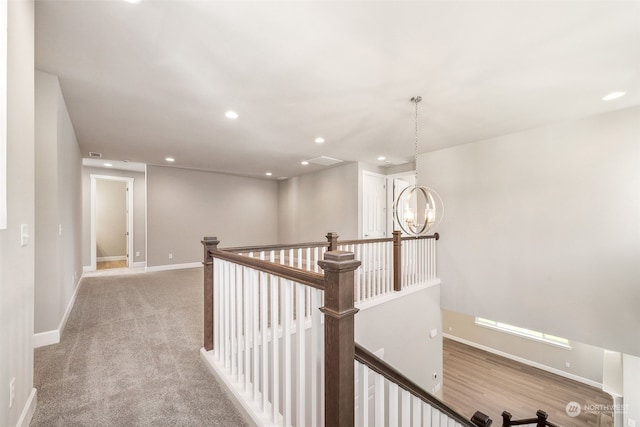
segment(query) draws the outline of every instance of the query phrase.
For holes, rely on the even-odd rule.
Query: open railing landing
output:
[[[419,239],[401,239],[398,233],[391,239],[339,242],[336,233],[329,233],[327,242],[288,246],[219,249],[217,238],[204,238],[204,345],[202,356],[224,382],[249,417],[258,425],[297,426],[468,426],[489,425],[476,416],[474,422],[462,416],[354,342],[354,316],[358,311],[355,301],[366,301],[437,279],[435,275],[435,236]],[[402,261],[403,250],[412,251],[412,262]],[[357,261],[354,252],[363,259]]]

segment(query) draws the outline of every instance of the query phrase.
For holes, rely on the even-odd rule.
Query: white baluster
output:
[[[262,409],[265,413],[268,408],[268,395],[270,388],[269,380],[268,353],[268,299],[267,297],[269,289],[269,276],[265,273],[260,272],[260,277],[261,281],[260,286],[261,291],[260,294],[261,320],[260,324],[261,332],[261,367],[262,379],[261,383],[262,403]]]
[[[280,392],[279,385],[280,374],[279,369],[279,351],[278,316],[278,295],[279,279],[270,275],[271,293],[271,310],[270,314],[271,322],[271,370],[272,386],[271,393],[272,399],[271,403],[272,407],[272,421],[276,424],[279,419],[279,396]]]
[[[375,427],[385,427],[385,380],[383,376],[376,373],[374,382],[375,381],[374,385],[375,389],[374,393],[375,423]]]
[[[292,289],[293,285],[291,281],[280,279],[281,313],[283,344],[283,399],[282,403],[283,409],[282,413],[284,418],[284,426],[290,426],[291,422],[291,391],[292,377],[291,348],[291,333],[292,303]]]
[[[368,390],[369,386],[368,382],[369,376],[369,370],[367,366],[363,364],[358,363],[360,369],[359,370],[358,378],[359,382],[359,394],[361,425],[365,427],[369,427],[369,407]]]
[[[306,332],[304,310],[307,287],[302,285],[296,284],[296,311],[297,315],[296,346],[296,366],[297,370],[296,385],[296,425],[303,427],[306,423],[305,415],[306,395],[306,365],[305,352],[306,342],[305,338]]]
[[[420,426],[421,422],[421,402],[419,398],[415,396],[412,396],[412,414],[413,418],[412,422],[412,426]]]
[[[259,360],[260,355],[259,350],[259,313],[264,311],[264,307],[259,307],[259,293],[260,289],[259,274],[258,270],[252,270],[252,274],[253,278],[252,283],[252,325],[253,323],[252,330],[253,346],[251,355],[253,364],[252,374],[253,396],[253,401],[258,402],[259,386]]]
[[[422,422],[421,426],[424,427],[431,427],[431,406],[425,402],[422,402]]]
[[[410,408],[411,404],[410,397],[411,397],[409,392],[401,388],[401,422],[402,427],[410,427]]]
[[[243,284],[243,296],[242,300],[244,321],[243,319],[243,346],[244,344],[243,354],[244,358],[242,371],[244,380],[244,391],[251,395],[250,382],[250,340],[252,328],[252,321],[251,316],[254,311],[252,305],[251,305],[253,301],[251,296],[253,287],[253,271],[247,268],[243,268],[243,275],[244,279]]]
[[[397,427],[399,419],[398,412],[398,397],[399,389],[397,383],[390,382],[388,387],[389,395],[389,427]]]

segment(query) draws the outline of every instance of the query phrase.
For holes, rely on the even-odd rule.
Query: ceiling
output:
[[[143,1],[137,5],[119,1],[37,0],[36,5],[36,68],[58,76],[84,158],[91,151],[101,152],[106,159],[165,165],[165,156],[175,157],[174,166],[210,170],[265,178],[265,171],[273,172],[271,179],[300,175],[323,166],[302,166],[301,161],[320,156],[384,165],[379,155],[396,165],[412,159],[414,147],[414,94],[424,97],[419,106],[419,152],[425,152],[502,135],[550,123],[640,105],[640,2],[577,1],[535,2],[504,1],[498,2],[304,1]],[[611,91],[627,91],[627,96],[606,103],[600,99]],[[227,110],[235,110],[240,116],[233,121],[224,117]],[[326,138],[324,145],[313,142],[318,135]]]

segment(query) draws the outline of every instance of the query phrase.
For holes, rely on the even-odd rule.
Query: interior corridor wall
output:
[[[35,118],[35,203],[36,207],[35,260],[35,333],[58,330],[62,330],[62,323],[82,274],[82,267],[80,246],[81,240],[81,157],[73,127],[57,77],[53,75],[36,71],[35,80],[35,97],[36,101]]]
[[[341,239],[358,239],[359,209],[359,165],[354,162],[325,169],[309,174],[283,180],[278,183],[278,242],[283,243],[295,243],[315,241],[323,241],[328,232],[337,232]]]
[[[0,426],[15,426],[20,422],[28,425],[35,406],[35,390],[33,386],[33,350],[32,346],[34,305],[34,243],[32,237],[27,245],[21,245],[21,224],[27,225],[33,238],[35,220],[34,141],[35,118],[34,83],[34,1],[5,2],[8,11],[7,96],[7,170],[7,228],[0,232]],[[15,378],[15,396],[13,406],[9,409],[9,382]]]
[[[640,296],[640,185],[640,106],[540,128],[419,155],[420,183],[427,184],[441,194],[446,206],[446,215],[440,229],[441,237],[438,243],[438,272],[442,282],[442,307],[449,310],[493,319],[627,354],[640,355],[640,340],[634,338],[640,326],[640,311],[637,306]]]
[[[221,242],[220,246],[225,247],[245,245],[265,245],[277,242],[278,230],[278,200],[277,185],[275,181],[169,167],[155,166],[147,166],[147,215],[148,225],[147,229],[148,267],[197,263],[202,261],[203,248],[200,242],[204,236],[217,236]],[[172,253],[172,260],[167,256]]]
[[[87,267],[91,265],[91,175],[100,175],[130,178],[134,178],[133,189],[133,196],[134,200],[133,207],[134,222],[132,231],[134,252],[132,260],[139,263],[145,262],[146,258],[146,177],[144,172],[128,171],[82,166],[82,256],[83,266]]]

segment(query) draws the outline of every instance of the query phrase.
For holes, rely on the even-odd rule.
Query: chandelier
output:
[[[415,103],[415,149],[414,153],[415,169],[415,182],[402,190],[398,195],[393,205],[394,211],[394,221],[403,233],[412,236],[419,236],[425,234],[439,224],[443,216],[444,210],[444,206],[441,198],[434,190],[427,187],[418,185],[418,103],[422,100],[421,96],[416,96],[411,98],[411,102]]]

